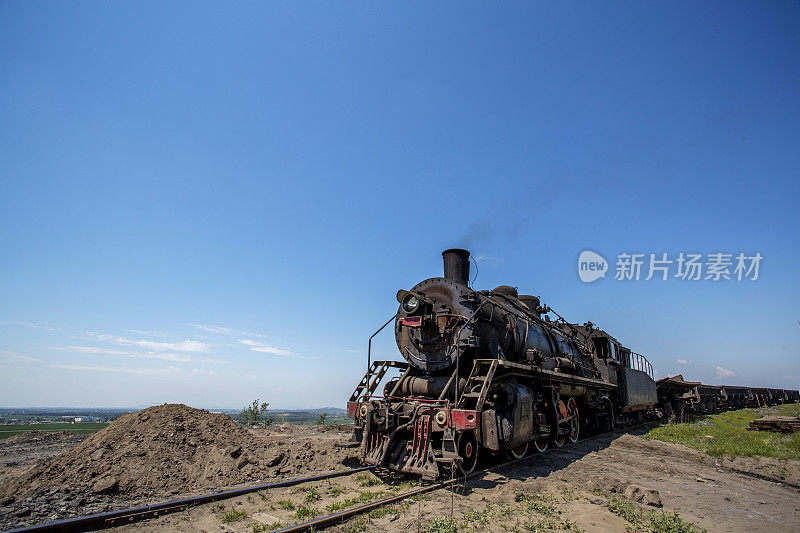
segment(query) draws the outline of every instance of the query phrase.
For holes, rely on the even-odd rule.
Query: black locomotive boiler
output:
[[[474,469],[480,453],[505,454],[513,458],[522,457],[532,447],[539,451],[578,440],[582,428],[609,428],[654,409],[658,400],[651,364],[641,355],[633,353],[590,322],[580,325],[567,322],[535,296],[518,294],[512,286],[501,286],[489,291],[469,288],[469,251],[457,249],[443,251],[444,276],[427,279],[397,294],[399,309],[393,318],[397,345],[406,362],[378,361],[368,363],[368,370],[348,402],[348,413],[355,421],[355,435],[363,462],[395,470],[419,474],[428,479],[451,474],[455,467],[466,473]],[[387,382],[380,396],[375,391],[390,368],[399,368],[400,376]]]

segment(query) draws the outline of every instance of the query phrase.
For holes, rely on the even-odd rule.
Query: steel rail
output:
[[[275,533],[298,533],[313,530],[312,528],[324,527],[338,523],[361,513],[417,495],[447,487],[477,476],[489,473],[496,469],[500,469],[528,461],[542,454],[539,453],[529,453],[523,457],[492,465],[481,470],[472,472],[465,476],[441,481],[400,494],[328,515],[272,532]],[[604,433],[591,435],[586,440],[617,432],[625,434],[625,430],[612,430]],[[552,451],[565,449],[555,447]]]
[[[274,531],[273,533],[297,533],[312,530],[312,528],[323,527],[341,522],[351,517],[382,506],[391,504],[416,495],[442,488],[456,483],[459,479],[449,479],[403,493],[335,513],[282,529]]]
[[[227,499],[258,491],[291,486],[299,484],[349,475],[367,470],[371,470],[376,467],[372,465],[353,469],[253,486],[208,494],[154,504],[83,516],[55,522],[44,523],[11,530],[5,533],[56,532],[73,532],[97,530],[133,522],[169,513],[180,511],[192,506]]]

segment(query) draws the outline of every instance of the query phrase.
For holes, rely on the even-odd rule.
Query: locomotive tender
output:
[[[514,287],[505,286],[479,291],[469,288],[469,252],[458,248],[443,251],[444,277],[432,277],[396,294],[400,309],[383,327],[394,321],[396,343],[406,362],[368,360],[368,369],[347,404],[348,415],[355,420],[354,440],[360,447],[361,461],[397,471],[418,474],[429,480],[453,474],[456,468],[468,474],[475,468],[480,451],[520,458],[531,448],[540,451],[577,441],[582,429],[609,429],[632,420],[654,415],[661,399],[669,404],[670,412],[701,404],[698,385],[673,378],[662,391],[653,378],[653,369],[645,357],[630,350],[590,322],[581,325],[569,323],[535,296],[518,294]],[[374,394],[390,367],[400,369],[400,376],[387,382],[380,397]]]

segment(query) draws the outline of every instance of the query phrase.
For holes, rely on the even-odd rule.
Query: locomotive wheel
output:
[[[469,474],[473,472],[477,464],[479,446],[474,432],[470,431],[464,431],[459,435],[457,445],[458,453],[462,460],[461,463],[460,468],[463,474]]]
[[[558,402],[556,412],[558,421],[562,420],[562,419],[567,417],[569,413],[568,413],[566,405],[563,401],[559,399]],[[556,435],[553,441],[554,447],[561,448],[565,443],[566,437],[563,435]],[[560,434],[561,429],[559,423],[557,426],[557,430]]]
[[[510,449],[506,451],[506,454],[509,460],[514,460],[523,458],[526,454],[528,450],[528,443],[526,443],[514,449]]]
[[[580,422],[577,404],[574,398],[570,398],[567,404],[567,412],[569,416],[573,416],[574,418],[570,425],[570,431],[568,437],[571,443],[574,443],[578,441],[580,430]]]
[[[548,446],[548,441],[545,439],[539,439],[541,440],[533,441],[533,442],[535,450],[540,453],[544,453],[547,450]]]

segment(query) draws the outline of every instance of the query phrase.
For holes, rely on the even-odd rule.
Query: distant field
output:
[[[726,455],[759,456],[800,460],[800,432],[787,435],[765,431],[750,431],[746,430],[750,421],[767,416],[800,416],[800,404],[789,404],[767,408],[745,409],[698,417],[690,423],[672,424],[656,427],[644,435],[645,438],[681,444],[718,457]]]
[[[22,433],[32,431],[57,432],[66,430],[74,433],[81,434],[93,433],[108,426],[108,423],[43,423],[41,424],[32,424],[4,425],[0,426],[0,439],[10,437]]]
[[[295,412],[290,414],[276,413],[278,414],[268,414],[266,418],[272,418],[274,424],[289,423],[295,425],[314,425],[319,419],[319,414],[313,413],[299,413]],[[349,417],[343,416],[332,416],[328,415],[324,421],[324,425],[341,424],[351,423],[353,421]]]

